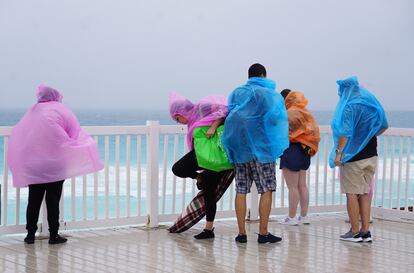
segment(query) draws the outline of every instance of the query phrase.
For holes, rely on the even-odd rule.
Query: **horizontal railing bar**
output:
[[[414,128],[401,128],[391,127],[393,128],[388,128],[384,133],[384,135],[387,135],[392,136],[390,135],[399,136],[414,136]]]
[[[85,228],[93,228],[110,227],[128,225],[128,226],[135,225],[141,225],[145,224],[147,220],[147,216],[136,216],[116,219],[118,218],[103,219],[83,221],[71,221],[65,222],[63,227],[59,228],[62,230],[78,229]]]
[[[92,135],[112,135],[135,134],[144,134],[148,133],[148,127],[145,125],[129,125],[127,126],[82,126],[85,130],[87,132]],[[187,132],[186,126],[182,125],[160,125],[160,134],[183,134]],[[414,136],[414,128],[402,128],[392,127],[387,129],[383,135],[408,136]],[[13,127],[7,126],[0,126],[0,136],[9,136]],[[331,129],[329,125],[320,125],[320,133],[331,133]]]
[[[0,126],[0,136],[10,136],[11,132],[13,127],[10,127]]]
[[[148,132],[148,127],[145,125],[139,125],[135,126],[87,126],[81,127],[89,134],[98,136],[101,135],[130,135],[143,134],[147,134]]]
[[[178,125],[161,125],[160,128],[160,134],[184,134],[187,132],[187,128],[186,126]]]

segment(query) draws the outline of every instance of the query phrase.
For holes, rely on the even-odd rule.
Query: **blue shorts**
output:
[[[305,151],[301,143],[290,143],[289,147],[286,149],[280,159],[280,169],[286,168],[292,171],[296,172],[302,170],[306,170],[309,168],[310,164],[310,155],[306,152]]]
[[[276,185],[275,162],[267,163],[261,163],[254,160],[246,163],[239,164],[235,164],[235,174],[236,188],[236,192],[241,194],[245,194],[249,193],[252,184],[254,179],[257,189],[258,193],[262,194],[263,193],[271,191],[272,192],[276,190]]]

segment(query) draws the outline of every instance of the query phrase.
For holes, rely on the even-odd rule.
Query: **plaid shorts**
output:
[[[261,163],[254,160],[245,163],[239,164],[235,164],[235,174],[236,188],[236,192],[241,194],[245,194],[249,193],[252,184],[254,179],[257,189],[258,193],[262,194],[263,193],[271,191],[272,192],[276,190],[276,185],[275,162],[267,163]]]

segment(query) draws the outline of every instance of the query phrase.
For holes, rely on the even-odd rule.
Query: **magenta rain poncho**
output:
[[[202,99],[196,104],[194,104],[189,100],[178,94],[174,92],[170,94],[169,100],[169,104],[170,114],[173,119],[178,115],[185,117],[188,121],[187,128],[188,126],[187,140],[187,144],[190,150],[194,150],[193,141],[193,134],[194,128],[204,126],[208,126],[212,125],[214,121],[220,118],[224,118],[228,115],[227,98],[224,96],[218,95],[214,95],[206,97]]]
[[[95,172],[102,169],[103,165],[100,159],[97,143],[87,134],[81,129],[77,119],[70,109],[61,103],[62,97],[58,91],[44,85],[40,85],[36,94],[38,102],[27,111],[23,117],[13,129],[10,137],[7,158],[13,177],[13,185],[16,187],[25,187],[32,184],[37,184],[48,183],[66,179],[72,177]]]

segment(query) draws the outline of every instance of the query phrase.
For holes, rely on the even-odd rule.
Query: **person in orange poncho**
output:
[[[303,93],[286,89],[281,92],[284,98],[288,115],[289,129],[289,138],[290,144],[288,149],[286,149],[281,157],[280,164],[289,192],[289,215],[280,223],[287,225],[310,224],[309,218],[307,215],[309,204],[309,193],[306,182],[306,171],[310,165],[310,158],[317,153],[320,139],[319,127],[311,113],[306,108],[308,101]],[[297,207],[300,201],[301,211],[300,216],[296,217]]]

